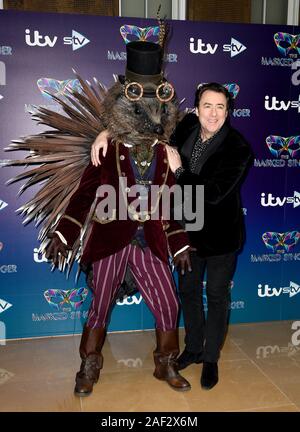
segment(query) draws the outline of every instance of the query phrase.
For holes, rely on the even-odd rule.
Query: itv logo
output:
[[[258,296],[262,298],[265,297],[271,297],[275,296],[278,297],[282,294],[289,294],[290,299],[291,298],[300,293],[300,285],[299,285],[294,282],[290,281],[290,283],[289,287],[282,287],[278,288],[274,287],[273,288],[266,284],[263,286],[262,284],[258,284]]]
[[[26,44],[32,47],[35,46],[43,47],[48,46],[52,48],[56,43],[58,38],[59,37],[55,36],[51,39],[48,35],[44,36],[40,35],[39,31],[38,30],[34,30],[32,35],[30,31],[30,29],[26,29],[25,32],[25,40]]]
[[[129,296],[126,298],[122,300],[118,300],[117,299],[116,304],[120,306],[124,306],[125,305],[130,306],[136,304],[134,305],[139,305],[143,300],[142,296],[138,296],[134,295],[133,296]]]
[[[289,197],[285,197],[279,198],[281,197],[274,197],[271,192],[267,194],[265,193],[261,193],[261,204],[264,208],[269,206],[273,207],[278,206],[282,207],[286,204],[292,204],[293,208],[297,208],[300,204],[300,193],[296,191],[294,191],[294,195]]]
[[[191,53],[196,54],[215,54],[218,48],[218,44],[205,43],[201,38],[196,39],[192,36],[189,40],[189,48]],[[223,52],[229,52],[231,58],[236,56],[240,54],[248,48],[237,40],[231,36],[231,40],[229,44],[223,44]]]
[[[34,30],[32,34],[30,29],[25,29],[25,41],[28,46],[35,47],[48,47],[53,48],[56,44],[59,37],[56,36],[51,37],[47,35],[44,36],[39,33],[39,30]],[[63,43],[66,45],[71,45],[73,51],[77,50],[81,48],[90,42],[90,40],[75,30],[72,30],[72,36],[65,36],[63,39]]]

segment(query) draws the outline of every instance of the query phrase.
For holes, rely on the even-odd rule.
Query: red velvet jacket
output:
[[[88,265],[120,250],[130,243],[140,222],[133,220],[127,215],[126,220],[119,220],[120,206],[131,214],[134,219],[136,206],[129,205],[138,197],[130,197],[130,191],[135,182],[135,178],[130,161],[128,148],[121,144],[110,144],[105,158],[101,157],[101,166],[95,167],[90,163],[84,172],[77,190],[72,197],[64,215],[56,228],[65,238],[70,247],[78,237],[93,203],[97,205],[106,198],[98,196],[94,202],[97,190],[100,185],[112,186],[116,193],[116,205],[110,217],[102,220],[98,217],[99,213],[94,213],[91,230],[84,248],[81,260],[82,265]],[[163,261],[168,262],[168,256],[175,253],[183,247],[189,244],[188,236],[177,222],[173,220],[165,220],[160,217],[155,219],[150,215],[162,206],[161,193],[157,193],[156,201],[148,199],[148,219],[144,222],[144,233],[146,241],[152,252]],[[164,145],[159,143],[156,146],[156,169],[152,185],[157,185],[157,191],[161,191],[163,187],[175,185],[175,178],[170,170]],[[120,184],[120,178],[127,181],[126,185]]]

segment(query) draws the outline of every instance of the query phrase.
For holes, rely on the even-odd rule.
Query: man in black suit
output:
[[[185,340],[185,348],[178,360],[179,369],[183,369],[193,363],[203,363],[201,386],[205,389],[210,389],[218,383],[218,361],[227,328],[230,299],[230,285],[235,269],[237,254],[243,243],[243,216],[240,199],[240,187],[252,156],[251,148],[241,134],[229,125],[229,114],[232,102],[230,94],[221,84],[210,83],[202,86],[196,91],[195,98],[196,114],[187,114],[176,129],[173,143],[177,148],[166,146],[170,167],[180,185],[204,185],[204,224],[201,230],[189,232],[190,241],[194,251],[192,255],[192,272],[187,272],[183,275],[179,274],[179,294],[182,306],[186,333]],[[207,272],[206,294],[208,310],[206,320],[204,311],[202,293],[205,268]]]

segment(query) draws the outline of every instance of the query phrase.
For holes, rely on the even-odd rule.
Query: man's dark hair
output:
[[[227,109],[230,113],[231,112],[233,108],[233,99],[231,95],[225,87],[219,83],[211,82],[212,83],[207,83],[202,85],[197,88],[195,95],[194,105],[197,109],[199,105],[199,103],[204,92],[208,90],[223,94],[225,96],[227,104]]]

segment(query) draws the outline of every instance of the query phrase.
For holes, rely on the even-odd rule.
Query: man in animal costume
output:
[[[69,118],[41,107],[33,116],[41,122],[55,128],[54,132],[47,132],[13,143],[10,149],[26,149],[31,151],[31,155],[23,161],[10,161],[7,165],[43,162],[38,171],[32,170],[32,179],[29,184],[48,178],[47,200],[48,206],[45,211],[45,192],[44,188],[21,210],[28,215],[26,221],[33,219],[47,221],[40,235],[42,241],[41,250],[62,270],[74,261],[76,254],[81,251],[80,258],[81,267],[93,269],[93,298],[80,343],[81,368],[76,377],[75,395],[86,396],[92,393],[94,383],[98,381],[103,362],[102,350],[110,311],[128,267],[143,298],[155,317],[157,346],[154,352],[155,377],[168,383],[172,389],[183,391],[190,389],[190,384],[178,372],[176,363],[179,347],[177,323],[178,317],[178,302],[174,283],[168,261],[170,254],[183,271],[190,269],[188,237],[180,225],[172,219],[166,220],[160,214],[163,205],[161,197],[163,190],[175,184],[175,179],[169,169],[164,140],[168,139],[176,123],[178,106],[173,87],[164,79],[162,71],[163,50],[161,45],[150,42],[135,41],[127,44],[127,67],[125,76],[120,76],[118,80],[106,93],[99,84],[96,90],[78,77],[82,86],[82,93],[73,92],[69,99],[69,105],[57,98]],[[88,163],[90,147],[98,133],[105,129],[110,131],[111,142],[106,157],[98,168]],[[99,187],[104,185],[112,187],[116,194],[116,206],[107,213],[104,212],[106,198]],[[139,189],[140,206],[134,206],[134,197],[130,193],[137,185]],[[156,199],[149,191],[156,185]],[[59,169],[50,171],[55,163]],[[125,208],[126,217],[120,215]],[[78,177],[79,158],[81,163]],[[22,173],[17,180],[26,176]]]

